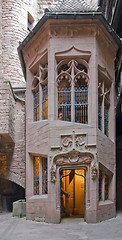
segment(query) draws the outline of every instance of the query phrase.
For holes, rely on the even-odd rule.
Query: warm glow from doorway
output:
[[[61,173],[61,207],[62,217],[84,217],[84,194],[85,176],[85,170],[83,169],[76,169],[78,170],[73,169],[71,170],[62,170]]]

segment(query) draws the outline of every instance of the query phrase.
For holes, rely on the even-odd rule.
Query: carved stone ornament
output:
[[[91,165],[91,179],[94,180],[96,179],[98,170],[98,163],[97,162],[93,162]]]
[[[56,179],[56,170],[53,164],[50,171],[51,177],[51,182],[54,183],[55,183]]]
[[[90,164],[92,160],[94,157],[92,153],[88,152],[83,152],[79,150],[70,150],[72,151],[63,152],[55,155],[54,160],[53,158],[53,163],[57,165],[55,166],[65,166],[70,164],[71,165],[89,164]]]
[[[69,137],[65,137],[62,141],[62,143],[63,147],[67,148],[72,146],[73,140],[71,136]]]
[[[78,162],[79,158],[79,153],[77,152],[73,152],[72,154],[72,151],[69,157],[69,161],[72,163]]]
[[[84,138],[81,136],[76,136],[75,139],[75,144],[77,148],[78,148],[85,144]]]
[[[73,134],[69,136],[67,136],[63,138],[62,139],[62,147],[63,151],[65,151],[71,149],[77,149],[81,150],[83,148],[83,144],[85,147],[85,137],[87,136],[83,135],[78,135],[73,132]]]

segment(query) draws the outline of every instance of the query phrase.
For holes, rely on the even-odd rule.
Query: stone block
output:
[[[25,200],[19,200],[15,202],[13,202],[13,216],[22,217],[26,216],[26,204]]]

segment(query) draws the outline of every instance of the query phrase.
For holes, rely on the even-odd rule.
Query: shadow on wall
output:
[[[116,134],[117,132],[116,137],[116,191],[117,189],[116,197],[116,201],[117,211],[122,211],[122,113],[117,113],[116,120]]]
[[[20,199],[24,199],[25,197],[25,189],[18,185],[13,182],[10,181],[5,179],[0,178],[0,210],[5,210],[11,212],[12,212],[12,210],[13,202],[18,200]]]

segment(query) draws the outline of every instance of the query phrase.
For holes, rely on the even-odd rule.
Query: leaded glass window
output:
[[[108,200],[109,198],[109,176],[105,174],[105,181],[104,179],[105,183],[105,200]]]
[[[44,158],[43,156],[42,161],[42,194],[47,194],[48,192],[48,179],[47,178],[48,174],[47,170],[48,172],[47,167],[47,158]]]
[[[77,85],[75,88],[75,122],[80,123],[87,124],[88,122],[88,88],[86,84],[86,86],[81,84],[80,83],[78,87]]]
[[[45,157],[34,156],[33,159],[33,183],[34,195],[47,194],[48,192],[48,171],[47,158]]]
[[[98,127],[101,131],[102,129],[102,102],[99,98],[98,103]]]
[[[110,100],[110,90],[111,84],[106,81],[106,82],[101,80],[101,81],[98,82],[98,128],[103,131],[106,136],[109,136],[109,116]]]
[[[99,170],[99,201],[102,200],[102,172],[103,171]]]
[[[39,195],[39,164],[40,158],[38,157],[34,157],[33,160],[33,164],[34,168],[33,166],[34,176],[34,195]]]
[[[107,137],[109,134],[109,108],[105,103],[104,110],[104,132]]]
[[[48,119],[48,85],[47,84],[43,86],[42,87],[42,119],[45,120],[43,119]]]
[[[67,121],[71,121],[71,88],[69,83],[65,81],[63,81],[59,84],[58,89],[58,119],[61,120]]]
[[[33,95],[34,101],[34,121],[38,121],[39,119],[39,89],[36,93],[35,91]]]
[[[70,121],[84,124],[88,124],[88,76],[87,72],[88,64],[85,60],[79,59],[79,61],[72,59],[71,60],[67,59],[68,60],[62,60],[58,63],[57,68],[57,72],[58,74],[57,79],[58,87],[57,85],[58,97],[58,118],[59,120]]]

